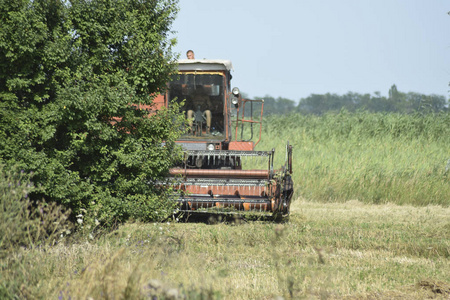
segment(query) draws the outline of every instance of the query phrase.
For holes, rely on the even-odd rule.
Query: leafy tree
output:
[[[324,95],[317,94],[313,94],[308,97],[304,99],[301,99],[298,105],[298,110],[302,112],[315,114],[319,115],[324,113],[328,111],[336,110],[340,110],[339,99],[338,101],[339,96],[335,94],[330,94],[328,93]]]
[[[448,111],[448,104],[444,96],[432,94],[433,95],[424,95],[416,93],[411,92],[406,94],[406,98],[409,104],[411,111],[416,111],[426,113],[434,112],[434,113],[442,111]]]
[[[172,45],[176,42],[167,38],[177,10],[176,0],[15,0],[0,0],[0,158],[7,166],[17,165],[24,170],[34,172],[35,189],[29,196],[35,200],[43,198],[63,204],[72,210],[75,215],[83,211],[96,212],[97,218],[106,222],[121,221],[131,218],[140,219],[154,219],[171,208],[151,182],[163,177],[178,155],[174,142],[180,133],[182,118],[175,104],[172,109],[159,111],[156,115],[148,118],[148,111],[136,108],[132,103],[152,104],[153,95],[163,90],[175,67]]]
[[[296,109],[295,108],[295,102],[292,100],[285,98],[281,97],[275,98],[267,95],[264,97],[257,97],[254,99],[264,99],[264,113],[265,115],[276,114],[286,114],[291,112]]]

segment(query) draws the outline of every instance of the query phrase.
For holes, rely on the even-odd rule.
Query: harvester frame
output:
[[[231,77],[232,63],[227,60],[200,60],[190,59],[178,61],[178,72],[168,84],[167,91],[155,98],[152,109],[158,110],[163,106],[168,107],[171,101],[177,101],[184,104],[183,110],[188,118],[186,133],[177,142],[184,149],[184,159],[181,164],[170,169],[171,180],[176,192],[173,199],[179,203],[179,210],[187,214],[237,214],[250,213],[264,217],[271,217],[277,220],[285,219],[289,215],[291,199],[293,194],[292,169],[292,147],[287,143],[285,164],[278,169],[274,169],[273,163],[275,151],[255,151],[255,147],[261,140],[264,100],[253,100],[243,99],[238,88],[231,89]],[[241,162],[248,157],[255,157],[259,159],[267,159],[267,169],[246,169]],[[259,127],[257,141],[254,135],[254,127]],[[259,108],[255,110],[259,118],[253,118],[254,108],[257,104]],[[251,136],[244,139],[246,133]]]

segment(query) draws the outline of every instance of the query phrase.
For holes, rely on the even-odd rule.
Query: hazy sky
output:
[[[449,96],[450,65],[450,0],[282,0],[274,1],[262,0],[256,1],[234,0],[221,1],[201,0],[179,0],[180,11],[172,28],[179,42],[175,49],[184,59],[187,49],[194,49],[197,58],[216,58],[232,60],[234,68],[232,86],[237,86],[250,97],[263,96],[284,97],[297,101],[312,94],[335,93],[341,95],[349,91],[372,94],[377,91],[386,97],[392,84],[396,84],[399,91]]]

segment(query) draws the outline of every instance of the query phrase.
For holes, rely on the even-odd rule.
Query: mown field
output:
[[[282,299],[399,299],[450,298],[450,292],[450,131],[450,117],[446,115],[411,116],[345,113],[318,117],[296,115],[272,117],[264,120],[263,141],[257,146],[259,150],[276,149],[275,166],[284,164],[284,145],[287,140],[294,145],[294,177],[296,193],[288,223],[255,222],[182,223],[172,220],[162,223],[133,223],[122,225],[113,232],[92,231],[86,228],[54,246],[12,251],[0,260],[0,298],[61,299]]]
[[[423,299],[429,297],[447,299],[450,295],[450,209],[439,206],[415,207],[390,204],[376,205],[352,201],[341,203],[319,203],[297,200],[294,204],[290,222],[286,224],[255,222],[236,224],[175,223],[133,224],[122,225],[118,230],[93,240],[81,239],[45,249],[21,250],[2,262],[1,286],[17,290],[20,298],[61,299],[152,299],[155,295],[162,299],[274,299],[279,296],[289,299]]]

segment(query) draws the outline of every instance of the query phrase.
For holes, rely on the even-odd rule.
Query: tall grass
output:
[[[404,115],[399,114],[353,113],[342,112],[338,114],[329,114],[321,116],[295,114],[263,118],[262,140],[256,150],[265,150],[276,149],[275,166],[284,164],[285,142],[289,141],[294,147],[293,169],[296,195],[312,200],[323,201],[345,201],[355,199],[369,203],[388,203],[420,205],[438,204],[448,206],[450,202],[450,114]]]

